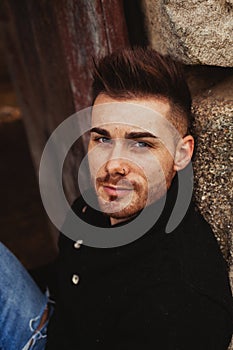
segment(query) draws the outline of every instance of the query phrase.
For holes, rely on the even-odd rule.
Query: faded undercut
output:
[[[191,125],[191,97],[189,89],[186,82],[181,64],[177,63],[169,56],[163,56],[151,48],[144,48],[138,47],[133,49],[127,48],[115,52],[100,59],[97,63],[94,61],[93,82],[92,89],[93,99],[93,103],[99,94],[105,94],[112,98],[127,100],[125,99],[148,98],[164,99],[168,101],[171,109],[168,117],[174,125],[184,136],[188,131]]]

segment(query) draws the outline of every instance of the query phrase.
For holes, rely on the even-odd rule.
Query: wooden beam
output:
[[[53,130],[67,117],[76,111],[91,105],[91,81],[92,59],[124,46],[128,45],[128,37],[124,15],[122,0],[67,0],[52,1],[48,0],[40,1],[23,0],[19,1],[9,0],[3,0],[5,17],[1,21],[1,29],[5,39],[5,44],[8,55],[8,62],[11,74],[21,107],[32,156],[37,174],[41,156],[45,144]],[[80,163],[83,152],[81,143],[79,143],[79,151],[70,155],[64,170],[64,186],[70,202],[76,197],[78,192],[73,173],[73,167]]]

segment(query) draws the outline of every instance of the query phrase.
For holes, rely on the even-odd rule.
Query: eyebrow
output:
[[[102,135],[109,137],[110,137],[110,133],[106,130],[101,128],[95,127],[90,130],[91,133],[94,132],[99,134]]]
[[[157,139],[157,137],[151,133],[149,132],[129,132],[131,133],[126,133],[126,138],[129,139],[147,138],[153,138]]]
[[[125,138],[127,139],[131,139],[148,138],[152,138],[157,139],[158,137],[149,132],[129,132],[131,133],[126,133]],[[109,137],[111,136],[109,132],[106,130],[101,128],[95,127],[90,130],[91,133],[94,132],[104,136]]]

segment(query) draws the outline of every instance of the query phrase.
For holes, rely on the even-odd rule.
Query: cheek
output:
[[[95,179],[103,175],[104,171],[104,166],[103,166],[100,158],[94,157],[88,157],[89,164],[89,168],[92,181],[93,181],[97,180]]]
[[[159,163],[160,163],[160,166],[163,171],[165,176],[166,176],[167,173],[170,173],[173,168],[174,164],[174,158],[171,153],[167,150],[166,149],[160,152],[159,153],[157,158]]]
[[[93,147],[89,146],[88,151],[88,162],[91,175],[92,179],[96,177],[98,173],[103,172],[104,166],[106,162],[106,158],[104,157],[104,153],[99,150],[98,147]]]
[[[172,157],[170,156],[168,161],[167,157],[168,155],[163,152],[157,152],[155,156],[155,153],[149,160],[145,161],[144,165],[142,164],[145,176],[146,186],[148,189],[148,195],[150,200],[159,197],[165,193],[167,188],[167,180],[171,171],[173,162],[172,161]]]
[[[149,189],[151,189],[155,190],[158,186],[162,186],[162,185],[165,181],[164,170],[159,163],[160,162],[156,162],[154,165],[147,168],[146,173],[148,185]]]
[[[89,167],[91,174],[92,174],[97,165],[96,162],[96,158],[94,157],[92,152],[90,152],[92,151],[88,149],[88,161]]]
[[[151,182],[150,183],[155,181],[155,179],[163,175],[163,168],[162,159],[162,155],[150,153],[151,154],[147,153],[140,159],[139,164],[141,168],[145,178],[146,178],[147,182]]]

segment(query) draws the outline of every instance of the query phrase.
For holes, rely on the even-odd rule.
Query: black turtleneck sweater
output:
[[[56,301],[55,311],[49,324],[47,350],[84,350],[88,349],[129,350],[145,349],[168,350],[227,350],[232,331],[232,298],[229,285],[226,265],[212,232],[209,226],[191,204],[183,220],[173,232],[166,234],[165,228],[175,202],[176,190],[174,183],[168,193],[165,209],[156,224],[144,235],[132,243],[115,248],[95,248],[82,245],[77,250],[73,241],[61,234],[59,242],[60,252],[56,265],[56,270],[58,285],[55,297]],[[109,227],[109,221],[103,214],[87,206],[83,199],[76,200],[72,208],[75,213],[85,221],[97,226]],[[156,206],[152,206],[147,210],[156,210]]]

